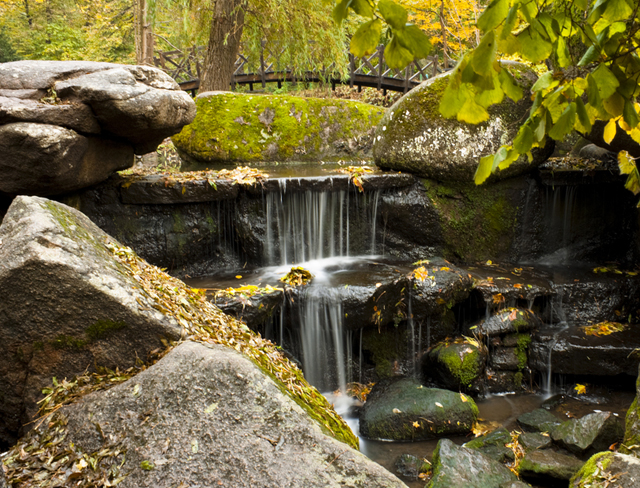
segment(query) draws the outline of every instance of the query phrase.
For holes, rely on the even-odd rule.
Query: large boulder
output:
[[[505,466],[473,449],[458,446],[448,439],[441,439],[437,446],[433,456],[433,476],[426,488],[499,488],[503,486],[511,486],[510,482],[517,482],[517,477]]]
[[[238,487],[280,487],[284,486],[325,487],[406,487],[403,483],[386,470],[357,451],[323,433],[315,422],[256,364],[232,349],[223,346],[184,342],[154,365],[125,382],[108,390],[86,395],[75,403],[61,408],[10,452],[6,462],[9,474],[29,472],[37,480],[57,478],[64,487],[76,477],[113,480],[123,475],[119,487],[231,486]],[[56,457],[54,466],[34,463],[32,457],[19,455],[25,444],[39,444],[54,432],[60,440],[57,445],[41,455],[46,458],[50,453],[68,451],[69,458]],[[97,460],[97,468],[74,462],[76,453],[84,453],[87,459]]]
[[[478,409],[472,398],[461,393],[432,388],[427,388],[415,380],[407,378],[379,382],[369,395],[363,409],[360,420],[360,431],[363,436],[375,439],[405,441],[414,441],[459,434],[468,433],[477,419]]]
[[[145,360],[151,351],[163,347],[163,341],[180,339],[183,330],[176,321],[157,310],[153,298],[141,290],[138,281],[114,257],[107,246],[114,241],[83,215],[68,207],[42,198],[20,196],[14,200],[0,227],[0,341],[3,345],[3,353],[0,359],[0,441],[12,442],[22,425],[29,422],[41,397],[40,389],[51,381],[51,377],[70,378],[95,364],[112,368],[133,366],[138,358]]]
[[[443,93],[449,82],[450,72],[431,78],[412,90],[395,103],[387,112],[376,130],[373,152],[376,164],[382,168],[404,171],[440,181],[471,181],[481,157],[494,153],[504,144],[511,144],[522,122],[527,118],[532,102],[528,92],[536,79],[535,73],[520,63],[502,63],[511,72],[519,86],[523,89],[524,95],[517,103],[505,96],[502,102],[489,108],[490,119],[476,126],[445,118],[440,114],[439,106]],[[548,147],[532,151],[533,161],[529,162],[526,156],[522,156],[507,169],[492,177],[493,181],[532,170],[545,161],[554,150],[551,142]]]
[[[134,165],[133,153],[142,154],[153,151],[163,139],[178,132],[195,117],[195,105],[187,93],[182,91],[174,80],[157,68],[79,61],[19,61],[0,64],[0,126],[4,132],[2,138],[3,161],[0,165],[0,191],[11,194],[25,193],[39,195],[59,194],[96,184],[113,172]],[[73,150],[65,149],[69,144]]]
[[[523,478],[532,482],[545,483],[552,486],[570,480],[578,471],[583,466],[584,462],[571,455],[564,454],[550,450],[535,450],[526,454],[520,463],[518,472]]]
[[[280,161],[302,161],[332,158],[357,158],[370,157],[374,128],[382,117],[383,109],[359,102],[343,100],[305,98],[281,95],[264,95],[260,96],[225,92],[208,92],[197,95],[196,103],[199,111],[194,121],[173,138],[175,146],[184,158],[201,163],[219,162],[234,165],[239,162]]]

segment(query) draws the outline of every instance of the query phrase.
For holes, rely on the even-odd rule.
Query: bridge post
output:
[[[260,72],[262,84],[262,88],[265,89],[266,87],[265,67],[264,60],[264,49],[267,41],[263,40],[261,42],[260,63]]]
[[[350,69],[350,88],[353,88],[354,84],[355,72],[355,58],[353,54],[349,53]]]
[[[404,93],[406,94],[409,90],[410,69],[410,67],[412,65],[408,65],[405,69],[404,89],[403,92]]]
[[[383,45],[379,45],[377,49],[378,51],[379,62],[378,63],[378,89],[382,89],[382,79],[384,71],[384,47]],[[386,96],[386,91],[385,94]]]

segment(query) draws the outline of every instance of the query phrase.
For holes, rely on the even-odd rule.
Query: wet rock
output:
[[[499,488],[529,488],[532,486],[528,484],[521,481],[513,481],[515,482],[510,482],[504,483],[499,485]]]
[[[451,343],[443,343],[436,346],[425,356],[422,366],[423,375],[427,378],[435,380],[438,384],[447,389],[479,392],[482,387],[482,381],[486,356],[486,351],[483,347],[464,341]]]
[[[0,469],[0,488],[8,488],[8,486],[6,478],[3,469]]]
[[[480,488],[499,487],[517,481],[516,476],[503,465],[487,457],[475,450],[456,446],[451,440],[443,439],[438,442],[433,458],[433,477],[427,488]]]
[[[540,433],[536,432],[528,433],[525,432],[518,437],[518,441],[525,449],[525,451],[540,449],[546,449],[552,446],[552,438],[548,435],[544,435]]]
[[[252,330],[256,330],[270,318],[278,308],[282,305],[284,294],[283,290],[275,290],[270,292],[266,291],[260,291],[256,293],[244,294],[241,291],[230,296],[221,295],[214,297],[211,301],[217,305],[223,312],[245,322]]]
[[[439,106],[442,95],[449,81],[450,72],[431,78],[412,90],[395,103],[387,112],[375,132],[374,155],[378,167],[408,172],[441,181],[472,181],[479,159],[484,156],[495,153],[502,144],[509,144],[516,134],[520,119],[527,114],[532,102],[526,94],[516,103],[506,97],[503,102],[488,109],[490,115],[487,121],[477,125],[463,123],[453,119],[446,119],[440,114]],[[535,150],[533,163],[529,163],[526,157],[522,157],[492,179],[502,179],[532,170],[553,153],[553,143],[548,148]],[[504,66],[514,75],[518,84],[528,93],[537,76],[522,64],[502,62]]]
[[[493,367],[500,370],[509,370],[516,371],[526,365],[526,360],[524,365],[520,365],[520,360],[517,355],[515,347],[501,347],[493,350],[490,356],[490,362]]]
[[[455,304],[464,300],[468,297],[473,285],[471,278],[465,270],[455,266],[447,261],[441,261],[432,258],[427,264],[414,265],[413,282],[411,288],[411,299],[412,311],[415,316],[443,315],[452,309]],[[419,266],[424,267],[426,274],[419,274],[414,270]]]
[[[541,325],[540,321],[531,310],[523,309],[509,308],[488,318],[481,323],[478,328],[483,335],[491,337],[492,336],[504,334],[529,332],[536,329]]]
[[[230,348],[187,342],[178,346],[157,363],[131,379],[108,390],[89,394],[76,403],[63,407],[56,415],[65,420],[66,437],[64,441],[87,453],[99,451],[112,438],[125,453],[120,473],[127,473],[119,487],[174,487],[182,483],[189,486],[214,486],[221,484],[242,487],[273,487],[292,486],[319,487],[355,487],[364,485],[376,487],[405,487],[403,483],[390,473],[355,450],[323,433],[318,425],[253,362]],[[45,422],[33,435],[46,436],[48,427]]]
[[[512,440],[510,432],[504,428],[499,428],[490,433],[477,438],[464,444],[464,447],[477,450],[486,456],[499,462],[504,463],[515,460],[515,456],[512,450],[506,447]]]
[[[579,488],[606,483],[610,483],[610,486],[625,487],[636,487],[640,482],[640,461],[637,457],[620,453],[608,452],[601,452],[590,458],[571,480],[569,484],[570,488]]]
[[[54,125],[30,123],[13,123],[0,126],[0,151],[4,155],[0,167],[0,191],[10,194],[54,195],[86,187],[104,180],[115,171],[130,167],[133,163],[133,151],[131,147],[117,141],[94,137],[85,137],[72,130]]]
[[[525,431],[534,432],[550,432],[552,429],[561,424],[560,420],[548,411],[544,409],[536,409],[534,411],[520,415],[517,419],[518,423]]]
[[[417,480],[420,474],[427,473],[431,467],[429,463],[422,459],[414,455],[408,454],[404,454],[399,456],[395,463],[396,470],[401,476],[412,479]]]
[[[205,179],[197,180],[177,181],[169,175],[153,175],[142,177],[128,176],[122,177],[122,182],[120,190],[121,197],[123,204],[135,204],[139,205],[146,204],[160,205],[165,204],[182,204],[198,202],[206,202],[235,199],[238,195],[238,186],[230,180],[215,180],[213,185]]]
[[[522,390],[523,386],[523,380],[525,380],[525,374],[519,371],[497,371],[490,368],[486,368],[485,375],[484,385],[487,392],[492,393],[518,392]]]
[[[362,158],[370,155],[374,127],[382,116],[383,109],[355,101],[305,98],[281,95],[255,95],[224,92],[208,92],[199,94],[196,100],[198,111],[196,119],[173,139],[177,149],[187,159],[202,163],[217,162],[230,164],[253,161],[315,161],[328,158]]]
[[[0,321],[0,337],[4,353],[0,359],[0,389],[3,393],[3,400],[0,404],[0,440],[11,443],[21,426],[29,422],[37,409],[36,403],[42,396],[39,390],[53,378],[70,378],[94,364],[125,369],[146,358],[150,351],[163,347],[162,340],[178,340],[183,331],[175,321],[156,310],[154,300],[142,292],[134,276],[115,260],[108,246],[119,244],[94,225],[88,218],[71,208],[42,198],[18,196],[13,202],[0,227]]]
[[[573,325],[559,324],[557,325],[544,327],[534,334],[529,355],[529,364],[532,369],[546,372],[550,366],[553,374],[608,376],[614,376],[622,374],[633,376],[637,375],[637,361],[632,353],[636,348],[640,347],[640,328],[636,324],[624,325],[624,330],[607,335],[589,335],[584,327]]]
[[[478,415],[478,411],[474,401],[468,396],[450,391],[425,387],[414,379],[402,378],[379,382],[370,393],[364,406],[360,420],[360,431],[363,436],[374,439],[409,441],[415,441],[469,432]]]
[[[572,476],[578,472],[584,463],[575,457],[550,450],[536,450],[526,454],[519,466],[519,473],[521,477],[532,482],[545,483],[552,485],[556,484],[566,486],[566,482],[572,478]]]
[[[570,451],[578,455],[590,455],[600,451],[606,450],[613,444],[622,440],[624,434],[624,430],[621,424],[615,416],[610,412],[597,412],[586,415],[580,419],[573,419],[565,422],[553,428],[550,433],[555,442]]]

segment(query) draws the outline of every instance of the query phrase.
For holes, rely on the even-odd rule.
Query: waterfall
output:
[[[376,254],[376,222],[380,191],[376,190],[361,194],[347,191],[287,191],[286,180],[281,180],[278,192],[267,192],[265,199],[266,227],[266,240],[264,248],[264,262],[271,265],[279,265],[299,263],[331,257],[355,255]]]

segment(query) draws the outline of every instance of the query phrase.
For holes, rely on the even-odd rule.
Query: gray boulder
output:
[[[26,133],[27,147],[33,146],[42,149],[38,151],[27,150],[14,138],[3,141],[3,160],[0,164],[0,191],[11,194],[22,193],[41,195],[60,194],[100,182],[113,172],[133,165],[132,153],[141,154],[153,151],[162,140],[178,132],[195,117],[195,104],[168,75],[155,68],[90,62],[19,61],[0,64],[0,128],[7,124],[31,124],[21,131]],[[83,141],[89,136],[100,136],[100,142],[88,142],[63,157],[68,160],[69,167],[51,166],[42,161],[42,151],[47,155],[59,152],[57,141],[51,141],[51,125],[68,130],[66,137]],[[18,174],[19,184],[8,180],[16,177],[5,172]],[[42,130],[34,130],[35,123],[43,126]],[[69,174],[79,174],[75,180],[69,178]],[[59,176],[51,167],[63,173]]]
[[[527,452],[532,450],[541,449],[546,449],[552,446],[552,441],[549,435],[544,435],[538,432],[531,432],[529,433],[523,433],[518,437],[518,441]]]
[[[577,488],[603,486],[627,488],[640,486],[640,459],[634,456],[611,452],[601,452],[590,458],[571,480],[569,484],[570,488]]]
[[[571,479],[573,475],[577,473],[584,463],[575,457],[550,450],[535,450],[526,454],[519,466],[519,472],[520,476],[533,482],[554,484],[563,481],[567,481]]]
[[[518,423],[525,431],[532,432],[548,432],[557,426],[561,424],[560,420],[547,410],[541,408],[521,415],[517,419]]]
[[[600,451],[605,451],[611,445],[623,439],[624,430],[618,419],[614,416],[612,412],[597,412],[586,415],[580,419],[574,419],[564,422],[554,428],[550,433],[555,443],[578,455],[593,454]]]
[[[514,452],[505,446],[512,441],[511,434],[506,428],[502,427],[482,436],[476,438],[464,444],[464,447],[477,450],[486,456],[491,458],[499,462],[504,463],[515,460]]]
[[[404,483],[359,452],[324,434],[316,423],[255,364],[232,349],[221,346],[186,342],[177,347],[157,363],[128,381],[105,391],[93,393],[62,409],[31,434],[37,439],[44,439],[59,419],[64,419],[62,449],[72,443],[75,449],[90,455],[116,443],[120,454],[115,465],[122,461],[118,476],[125,475],[118,486],[124,488],[194,486],[274,487],[405,487]],[[99,472],[112,481],[115,476],[103,464]],[[22,462],[19,456],[7,468],[19,470]],[[70,470],[66,474],[68,481],[78,474]],[[42,468],[42,476],[52,476]]]
[[[446,119],[439,113],[439,105],[451,73],[446,73],[427,80],[397,101],[387,112],[376,130],[373,151],[375,162],[380,168],[398,170],[441,181],[472,181],[480,158],[496,152],[502,144],[511,144],[532,103],[528,93],[536,78],[534,71],[518,63],[504,63],[526,94],[516,103],[505,97],[502,102],[489,108],[490,120],[477,125],[462,123],[454,119]],[[553,143],[548,147],[532,151],[534,158],[530,164],[525,156],[521,157],[507,169],[492,177],[493,180],[514,176],[534,169],[548,158],[553,151]]]
[[[432,388],[427,388],[415,380],[407,378],[378,382],[366,400],[360,419],[360,432],[363,436],[375,439],[406,441],[414,441],[459,434],[468,433],[477,419],[478,409],[472,398],[461,393]]]
[[[0,227],[0,342],[4,346],[0,360],[0,442],[12,443],[21,426],[30,421],[37,408],[36,403],[41,398],[40,387],[50,383],[52,377],[71,378],[96,364],[101,366],[127,368],[134,365],[138,359],[146,359],[151,351],[163,347],[163,341],[180,339],[183,329],[172,319],[157,310],[154,299],[142,291],[134,276],[117,261],[107,246],[118,244],[82,214],[69,207],[42,198],[18,196],[13,202]]]
[[[128,144],[96,137],[86,137],[73,130],[55,125],[25,122],[0,125],[0,152],[4,155],[0,164],[0,191],[11,194],[35,194],[46,196],[79,189],[96,184],[108,178],[113,172],[131,167],[134,159],[133,150]]]
[[[448,439],[441,439],[437,446],[433,456],[433,476],[426,488],[498,488],[502,486],[510,486],[509,483],[517,481],[517,477],[503,465],[475,450],[458,446]]]

